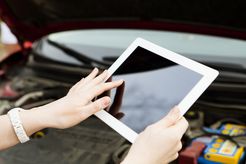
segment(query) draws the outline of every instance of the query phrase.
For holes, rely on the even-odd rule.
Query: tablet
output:
[[[184,115],[187,111],[218,75],[218,71],[178,54],[154,44],[141,38],[137,38],[123,53],[111,66],[108,70],[110,76],[113,80],[122,79],[125,81],[124,92],[122,98],[121,106],[118,110],[125,115],[119,119],[114,115],[114,116],[105,110],[99,111],[95,115],[129,141],[133,143],[139,133],[145,129],[149,125],[161,119],[176,105],[178,106],[182,115]]]

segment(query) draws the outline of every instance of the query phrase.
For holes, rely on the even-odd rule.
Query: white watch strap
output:
[[[19,114],[20,111],[24,111],[24,109],[20,108],[14,108],[10,110],[7,114],[12,124],[12,125],[17,137],[21,143],[24,143],[30,140],[30,139],[27,135],[23,127]]]

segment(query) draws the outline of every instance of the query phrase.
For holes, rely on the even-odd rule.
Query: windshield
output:
[[[96,29],[92,30],[80,30],[61,32],[52,34],[45,38],[46,39],[64,45],[69,48],[70,48],[97,60],[110,60],[118,57],[137,37],[141,37],[163,47],[175,52],[199,61],[214,62],[237,64],[242,66],[246,66],[246,41],[234,39],[219,37],[189,33],[175,32],[150,30],[104,29]],[[56,47],[43,43],[42,46],[37,46],[36,50],[49,57],[56,60],[69,62],[75,64],[80,64],[81,62],[74,58],[72,58],[67,55]]]

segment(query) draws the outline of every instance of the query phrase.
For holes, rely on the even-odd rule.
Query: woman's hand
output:
[[[182,149],[181,139],[186,130],[188,126],[188,122],[186,121],[184,117],[180,118],[179,108],[173,108],[167,116],[158,122],[147,127],[138,137],[133,144],[128,154],[122,164],[161,164],[168,163],[174,160],[178,157],[178,151]]]
[[[107,70],[98,76],[98,69],[94,69],[91,74],[77,83],[71,88],[66,96],[58,100],[43,106],[24,111],[19,113],[23,126],[28,136],[42,129],[47,128],[57,128],[62,129],[71,127],[79,123],[100,110],[107,107],[110,103],[110,98],[106,96],[99,99],[93,102],[92,100],[97,96],[106,91],[119,86],[124,82],[121,80],[113,82],[104,82],[107,77]],[[0,127],[1,131],[0,136],[0,150],[2,150],[13,146],[19,142],[9,119],[7,115],[2,115],[0,118]]]
[[[34,110],[42,111],[42,119],[48,123],[48,127],[57,128],[62,129],[71,127],[79,123],[87,118],[93,114],[105,108],[109,105],[111,101],[109,97],[105,96],[93,102],[92,101],[94,98],[106,91],[119,86],[124,82],[121,80],[112,82],[108,82],[104,83],[104,82],[107,77],[107,71],[105,71],[101,74],[97,76],[98,72],[98,69],[94,69],[87,77],[82,79],[72,87],[69,91],[66,96],[58,100],[44,106],[39,107]]]

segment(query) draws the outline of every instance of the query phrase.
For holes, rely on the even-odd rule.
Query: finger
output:
[[[180,154],[176,153],[170,157],[168,161],[168,163],[169,163],[177,159],[179,155]]]
[[[176,149],[175,149],[178,153],[182,148],[182,143],[183,142],[179,141],[176,146]]]
[[[115,95],[114,100],[110,108],[109,113],[113,115],[118,113],[122,104],[122,100],[124,92],[125,85],[124,81],[116,90],[116,94]]]
[[[86,84],[96,77],[99,71],[98,68],[94,68],[92,71],[86,78],[80,80],[82,81],[79,82]]]
[[[111,91],[109,89],[107,92],[106,90],[103,94],[99,95],[99,98],[105,96],[107,96],[111,97]],[[112,82],[112,76],[111,76],[105,81],[108,82]]]
[[[108,73],[108,71],[106,70],[104,71],[100,74],[100,75],[93,79],[93,81],[89,84],[92,86],[94,86],[100,83],[104,82],[104,80],[106,80]]]
[[[169,127],[176,123],[180,117],[180,111],[178,107],[174,107],[168,114],[169,115],[167,115],[162,119],[156,123],[158,125],[165,128]]]
[[[188,123],[186,119],[183,117],[181,117],[181,118],[177,123],[170,127],[170,129],[172,129],[174,131],[178,132],[177,134],[178,136],[179,134],[178,139],[181,139],[183,135],[186,131],[188,127]]]
[[[105,83],[101,83],[103,84],[98,85],[95,87],[93,89],[87,96],[87,101],[89,101],[93,99],[95,97],[99,95],[108,90],[115,88],[119,86],[123,83],[123,80],[119,80],[117,81]]]
[[[109,97],[107,96],[104,97],[99,99],[91,103],[82,109],[82,114],[84,118],[86,118],[107,107],[108,107],[111,101]]]
[[[84,77],[73,86],[72,88],[73,92],[74,90],[78,90],[80,87],[86,84],[91,81],[95,76],[96,78],[96,74],[97,75],[99,70],[96,68],[94,68],[90,74],[86,77]]]
[[[106,91],[99,95],[97,98],[101,98],[102,97],[107,96],[111,97],[111,91],[109,90],[107,91]]]

